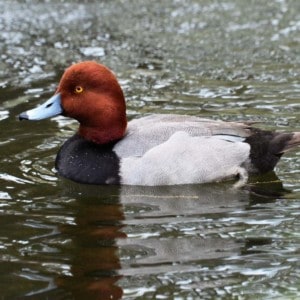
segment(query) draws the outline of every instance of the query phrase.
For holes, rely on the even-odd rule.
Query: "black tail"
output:
[[[300,145],[300,132],[295,132],[290,135],[292,135],[290,139],[285,143],[283,149],[279,152],[282,154],[287,152]],[[287,134],[281,133],[283,134],[278,134],[278,138],[281,136]],[[274,142],[276,142],[275,140],[277,139],[276,137],[274,140]]]
[[[250,157],[251,163],[254,168],[254,172],[265,173],[273,170],[282,155],[286,152],[300,145],[300,132],[290,133],[282,133],[266,131],[254,128],[253,127],[252,134],[245,141],[250,144],[251,148],[250,153]]]

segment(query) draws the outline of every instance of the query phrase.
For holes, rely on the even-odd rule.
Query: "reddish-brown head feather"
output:
[[[64,112],[64,115],[71,117],[79,121],[80,125],[79,130],[79,134],[88,140],[101,144],[108,143],[119,139],[123,137],[125,133],[127,123],[126,116],[126,106],[124,96],[121,88],[116,78],[110,70],[104,66],[95,62],[89,61],[76,64],[68,68],[62,76],[57,92],[61,94],[61,101]]]

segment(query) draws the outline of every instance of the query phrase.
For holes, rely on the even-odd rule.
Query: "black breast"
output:
[[[78,135],[76,134],[66,141],[61,148],[57,156],[55,165],[60,175],[76,182],[90,184],[120,184],[119,165],[120,161],[116,154],[112,150],[114,143],[104,145],[100,145],[87,141]]]

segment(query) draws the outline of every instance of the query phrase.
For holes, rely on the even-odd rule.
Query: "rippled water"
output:
[[[299,248],[300,168],[299,149],[285,156],[276,169],[277,177],[273,174],[260,178],[253,178],[245,188],[238,190],[232,188],[232,182],[222,184],[151,188],[86,186],[70,182],[57,176],[54,169],[54,158],[61,144],[77,127],[76,122],[60,117],[36,123],[18,122],[17,117],[19,113],[36,105],[52,94],[64,69],[73,62],[88,59],[100,60],[115,71],[126,94],[129,118],[152,112],[189,114],[229,120],[252,120],[261,122],[258,127],[299,132],[300,99],[300,57],[299,52],[300,2],[296,0],[260,1],[214,1],[202,0],[128,1],[14,1],[2,0],[0,4],[0,86],[1,92],[0,115],[1,128],[0,151],[0,289],[2,299],[177,299],[297,299],[300,294]]]

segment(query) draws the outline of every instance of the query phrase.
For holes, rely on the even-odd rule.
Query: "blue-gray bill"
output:
[[[62,113],[63,111],[61,104],[61,94],[57,93],[41,105],[33,109],[24,112],[19,115],[19,119],[22,120],[40,120],[56,116]]]

